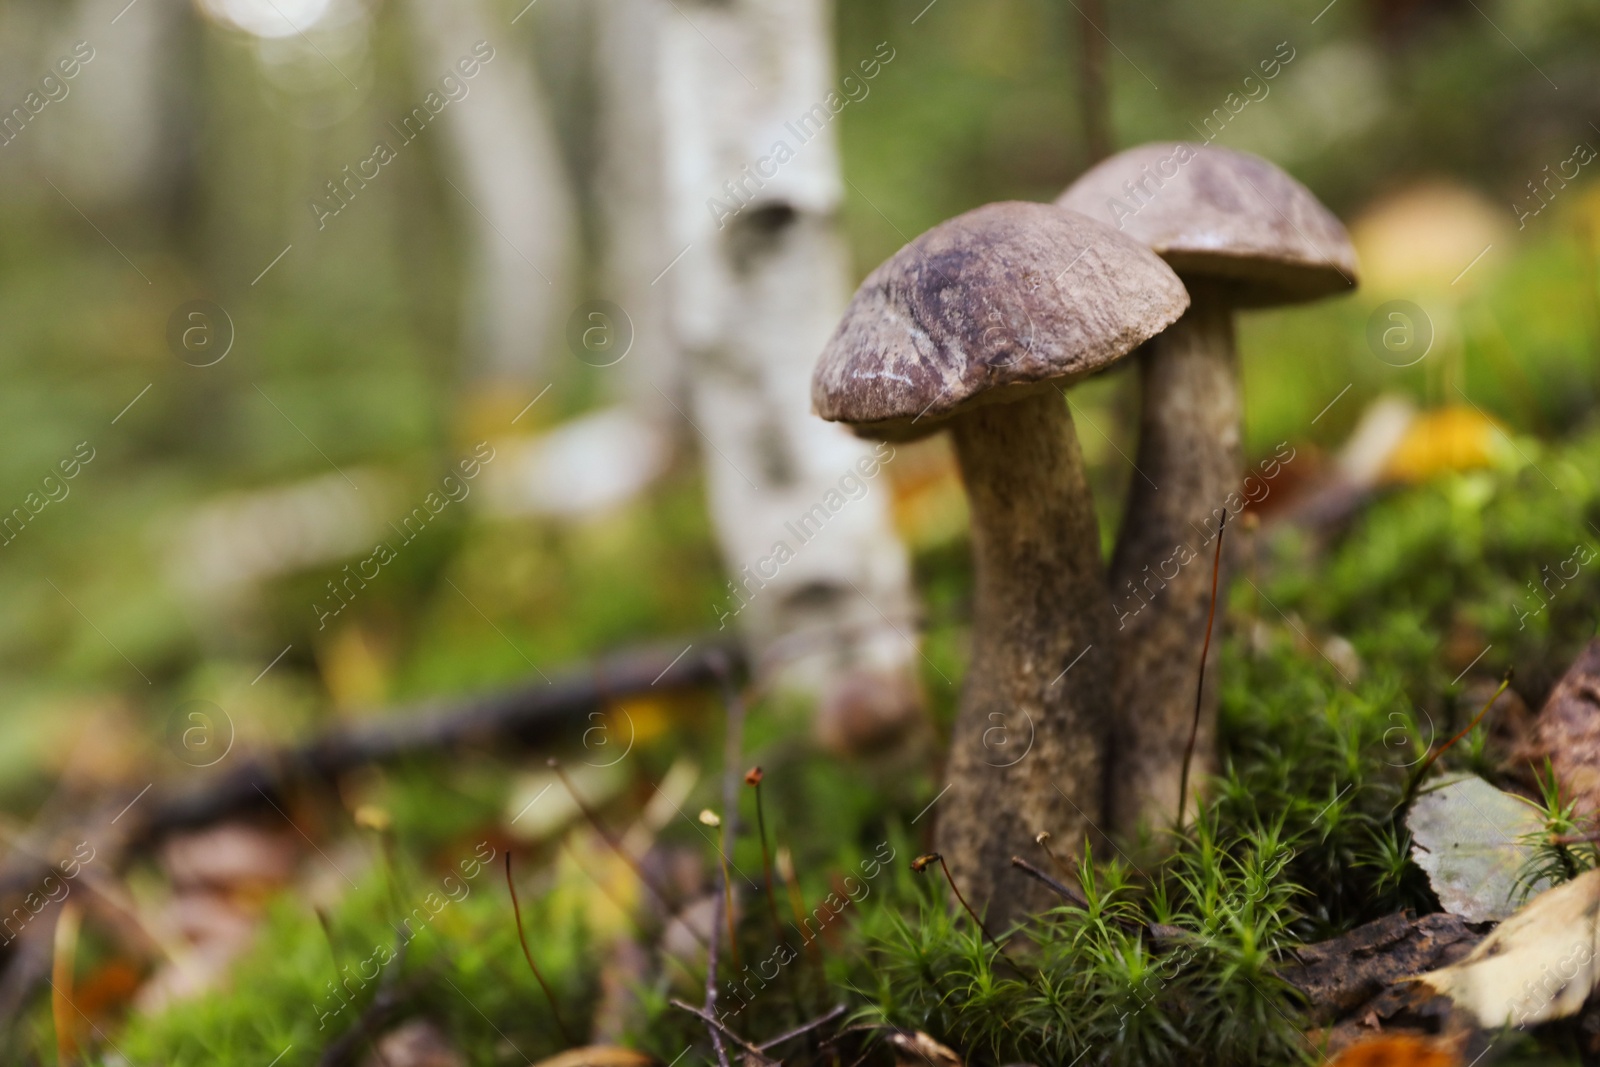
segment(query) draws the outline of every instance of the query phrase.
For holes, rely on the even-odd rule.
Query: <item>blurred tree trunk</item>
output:
[[[41,153],[51,177],[76,205],[89,212],[110,209],[165,222],[185,222],[179,215],[191,205],[193,157],[187,135],[193,123],[185,105],[196,75],[183,42],[191,15],[183,0],[144,0],[126,12],[127,0],[82,0],[58,10],[56,25],[22,70],[34,84],[81,41],[86,43],[92,57],[81,66],[77,76],[65,82],[61,106],[51,108],[24,135],[39,142],[28,151]]]
[[[824,0],[607,0],[598,62],[604,69],[608,275],[638,328],[633,390],[688,426],[703,454],[715,527],[734,586],[717,609],[750,638],[757,656],[773,655],[787,664],[779,681],[825,699],[825,713],[911,719],[918,705],[907,558],[890,525],[888,480],[870,446],[810,414],[810,373],[847,300],[848,258],[836,223],[843,190],[832,113],[803,137],[787,128],[835,92],[829,3]],[[688,384],[674,388],[674,372],[681,359]],[[783,162],[771,160],[781,140]]]
[[[665,148],[659,115],[660,21],[677,16],[663,0],[601,0],[596,6],[596,92],[600,114],[595,206],[597,210],[601,261],[598,273],[602,294],[624,309],[632,328],[633,344],[626,358],[616,366],[614,387],[639,413],[672,426],[675,435],[686,441],[693,433],[671,407],[687,405],[681,356],[669,319],[669,284],[657,277],[679,249],[669,248],[665,211]]]
[[[456,215],[473,234],[465,284],[465,339],[471,374],[481,379],[523,382],[533,378],[571,311],[575,206],[533,61],[504,30],[497,6],[488,0],[410,0],[409,9],[415,28],[413,51],[415,88],[437,89],[441,77],[453,73],[469,87],[469,96],[449,106],[444,115]],[[494,57],[469,81],[455,67],[482,40],[494,46]]]

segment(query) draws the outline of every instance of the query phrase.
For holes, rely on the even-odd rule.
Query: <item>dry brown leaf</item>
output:
[[[1438,1041],[1413,1035],[1396,1035],[1373,1038],[1348,1047],[1330,1062],[1330,1067],[1459,1067],[1462,1061],[1450,1047]]]
[[[1564,799],[1574,800],[1579,815],[1590,817],[1600,814],[1600,638],[1594,638],[1586,646],[1550,694],[1536,721],[1531,742],[1520,756],[1542,768],[1545,759],[1549,759]]]
[[[895,1031],[889,1039],[896,1051],[897,1067],[963,1067],[962,1060],[956,1052],[940,1043],[922,1031]]]
[[[532,1067],[653,1067],[657,1062],[653,1057],[635,1050],[613,1045],[596,1045],[570,1049],[538,1062]]]
[[[1492,932],[1473,952],[1456,964],[1419,976],[1418,981],[1425,988],[1449,998],[1457,1008],[1471,1015],[1480,1028],[1492,1029],[1507,1025],[1522,1027],[1577,1013],[1594,988],[1599,970],[1595,958],[1600,932],[1600,869],[1543,892]]]

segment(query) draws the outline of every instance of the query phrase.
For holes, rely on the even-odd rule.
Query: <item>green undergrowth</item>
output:
[[[1515,664],[1520,691],[1535,702],[1593,632],[1599,566],[1570,563],[1536,615],[1516,595],[1583,546],[1600,546],[1591,518],[1600,507],[1600,435],[1591,434],[1497,469],[1452,475],[1378,498],[1323,546],[1287,528],[1267,533],[1267,551],[1243,569],[1228,598],[1219,672],[1218,759],[1207,802],[1181,836],[1167,829],[1072,860],[1090,909],[1060,908],[1006,932],[999,951],[948,898],[937,868],[913,875],[908,862],[929,843],[915,818],[938,787],[922,767],[863,767],[826,760],[802,738],[804,717],[755,709],[746,740],[752,762],[764,762],[769,841],[794,855],[799,901],[780,880],[769,904],[750,790],[741,790],[743,830],[730,856],[742,899],[736,929],[740,959],[721,962],[719,1003],[741,1035],[765,1041],[841,1002],[858,1028],[840,1049],[825,1052],[812,1036],[784,1047],[785,1062],[817,1062],[837,1052],[869,1055],[888,1025],[921,1030],[961,1051],[968,1064],[1240,1064],[1316,1062],[1304,1006],[1280,974],[1291,950],[1396,911],[1438,908],[1410,853],[1399,806],[1410,774],[1478,711],[1467,690]],[[329,1015],[337,975],[393,945],[400,900],[421,900],[441,874],[414,872],[403,880],[369,878],[332,908],[330,940],[305,900],[280,899],[227,987],[156,1016],[136,1018],[112,1037],[128,1064],[267,1064],[292,1044],[281,1065],[308,1063],[377,991],[376,979],[348,994],[349,1006]],[[565,1047],[545,997],[523,960],[497,860],[413,939],[397,968],[403,1011],[437,1020],[473,1063],[526,1063]],[[583,882],[574,887],[530,862],[521,883],[528,940],[571,1028],[588,1036],[608,955],[604,938],[586,932]],[[622,1039],[670,1064],[686,1053],[714,1063],[704,1025],[669,1001],[704,999],[704,949],[681,949],[675,960],[651,949],[651,966],[626,989],[637,1009]],[[640,783],[603,814],[615,826],[634,816],[676,750],[715,751],[719,740],[699,726],[641,752]],[[692,812],[720,805],[718,774],[706,774],[662,840],[714,869],[718,853]],[[1430,769],[1497,775],[1497,758],[1480,727]],[[1548,873],[1568,877],[1594,863],[1594,850],[1548,845],[1537,852]],[[425,774],[397,781],[389,806],[409,825],[422,793],[435,787]],[[1573,825],[1562,798],[1545,795],[1550,832]],[[495,808],[489,792],[466,807],[478,826]],[[935,559],[930,581],[959,600]],[[453,833],[443,822],[422,837],[435,843]]]
[[[159,1064],[177,1067],[316,1063],[322,1049],[355,1026],[385,988],[397,999],[397,1011],[387,1020],[422,1017],[439,1024],[472,1064],[527,1063],[567,1048],[541,988],[522,959],[508,902],[500,856],[487,844],[444,871],[416,872],[406,879],[366,877],[326,915],[326,927],[306,901],[290,893],[271,905],[251,951],[237,963],[226,986],[210,995],[181,1002],[161,1013],[136,1018],[102,1049],[104,1066]],[[591,943],[575,901],[570,896],[523,892],[523,924],[565,1020],[587,1019],[596,996]],[[47,1034],[38,1047],[51,1047]]]

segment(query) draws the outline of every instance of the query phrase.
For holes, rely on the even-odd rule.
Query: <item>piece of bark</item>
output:
[[[1590,641],[1555,687],[1540,712],[1530,741],[1519,754],[1518,762],[1529,762],[1541,773],[1546,759],[1550,761],[1563,798],[1574,802],[1579,817],[1592,818],[1600,811],[1600,636]]]
[[[1352,1013],[1381,995],[1391,985],[1414,975],[1453,963],[1468,953],[1482,937],[1458,917],[1444,912],[1415,918],[1403,911],[1368,923],[1334,939],[1298,949],[1295,962],[1282,969],[1281,976],[1308,998],[1313,1019],[1326,1023]]]

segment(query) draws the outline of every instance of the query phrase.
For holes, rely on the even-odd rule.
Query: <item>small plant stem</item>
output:
[[[1228,512],[1225,507],[1219,522],[1215,549],[1210,603],[1197,684],[1194,715],[1181,769],[1177,828],[1181,831],[1184,822],[1190,769],[1201,720],[1205,671],[1212,635],[1217,603],[1218,586],[1220,571],[1220,557]]]
[[[511,849],[507,848],[505,855],[505,876],[513,908],[519,941],[526,961],[547,999],[556,1025],[568,1047],[571,1048],[579,1046],[562,1019],[554,993],[535,962],[527,942],[520,915],[520,906],[513,878]]]
[[[933,862],[937,861],[953,893],[986,939],[996,948],[997,952],[1003,953],[1001,946],[989,932],[977,914],[962,894],[956,884],[941,853],[928,853],[918,857],[911,862],[913,871],[920,873]]]
[[[808,936],[805,931],[805,908],[798,884],[798,879],[793,866],[792,853],[786,848],[779,847],[775,863],[777,873],[787,886],[787,894],[795,922],[795,930],[802,940],[802,949],[809,949],[809,956],[814,966],[820,998],[827,996],[826,970],[820,941]],[[801,984],[797,976],[797,988]]]
[[[1495,701],[1505,692],[1514,676],[1514,668],[1508,668],[1498,688],[1468,725],[1442,745],[1433,750],[1413,774],[1409,781],[1399,807],[1404,808],[1414,799],[1417,788],[1434,762],[1479,724]]]
[[[764,776],[761,767],[757,766],[747,773],[745,779],[755,792],[758,827],[762,857],[765,894],[771,921],[775,935],[781,941],[783,936],[777,910],[773,887],[772,868],[765,826],[761,784]]]
[[[735,912],[732,894],[732,884],[728,872],[728,848],[730,843],[727,837],[727,827],[725,822],[720,828],[721,844],[719,848],[724,901],[723,908],[725,915],[729,949],[732,967],[736,973],[740,970],[739,954],[735,928]]]
[[[725,709],[725,752],[723,782],[723,811],[721,825],[721,868],[729,953],[733,969],[737,973],[740,968],[735,922],[735,886],[729,875],[730,853],[737,839],[738,813],[739,802],[737,768],[742,762],[742,738],[745,715],[745,705],[732,674],[732,669],[725,657],[715,656],[710,662],[722,693]]]
[[[1069,877],[1073,876],[1072,868],[1054,853],[1048,844],[1050,836],[1047,831],[1042,831],[1034,838],[1058,870]]]

